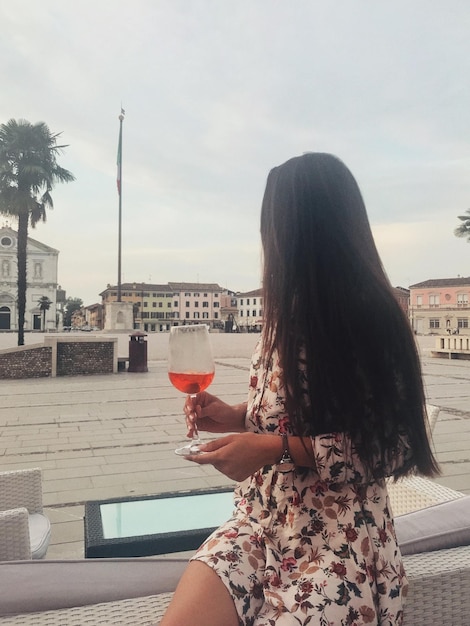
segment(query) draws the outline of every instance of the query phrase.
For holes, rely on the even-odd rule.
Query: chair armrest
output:
[[[28,560],[32,558],[30,542],[29,523],[29,515],[27,509],[23,507],[0,512],[0,560],[4,561],[21,560]]]
[[[6,510],[21,507],[25,507],[31,513],[42,513],[43,509],[42,496],[42,473],[40,468],[0,472],[0,510]]]
[[[432,624],[446,624],[454,626],[468,626],[470,611],[470,595],[467,591],[470,587],[470,546],[460,547],[407,556],[403,558],[405,570],[409,581],[409,589],[404,611],[404,626],[428,626]]]
[[[417,476],[413,476],[400,479],[396,482],[390,479],[387,480],[387,486],[393,515],[396,516],[428,507],[443,502],[463,497],[463,494],[440,484],[429,479]]]

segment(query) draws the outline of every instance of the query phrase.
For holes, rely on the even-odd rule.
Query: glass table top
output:
[[[181,496],[146,499],[125,502],[105,503],[100,505],[103,534],[103,539],[110,539],[167,533],[190,531],[195,529],[217,527],[231,516],[233,508],[233,491],[202,494],[198,493]]]

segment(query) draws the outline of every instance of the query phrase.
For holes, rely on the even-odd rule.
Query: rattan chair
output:
[[[42,487],[42,473],[40,468],[0,472],[0,560],[12,560],[41,559],[45,557],[51,536],[51,527],[49,519],[43,514]]]

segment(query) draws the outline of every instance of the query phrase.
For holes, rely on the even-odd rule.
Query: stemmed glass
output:
[[[208,327],[202,324],[197,325],[173,326],[170,331],[168,353],[168,374],[170,381],[176,389],[195,398],[196,394],[206,389],[214,378],[215,369],[209,337]],[[195,422],[192,440],[185,445],[176,449],[175,453],[181,456],[200,453],[199,446],[202,442]]]

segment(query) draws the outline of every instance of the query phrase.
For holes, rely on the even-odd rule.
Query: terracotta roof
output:
[[[247,292],[238,292],[236,293],[236,297],[251,297],[262,296],[262,289],[261,288]]]
[[[221,287],[216,283],[200,283],[178,282],[169,282],[168,284],[173,291],[182,291],[186,290],[191,291],[223,291],[222,287]]]
[[[121,290],[136,291],[153,291],[170,292],[172,291],[171,287],[167,284],[158,284],[144,283],[134,282],[130,283],[121,283]],[[102,295],[107,292],[113,290],[117,290],[117,285],[108,285],[106,289],[98,295]]]
[[[466,286],[470,286],[470,277],[459,277],[457,278],[429,279],[423,282],[414,284],[410,286],[410,289],[425,288],[452,287]]]

